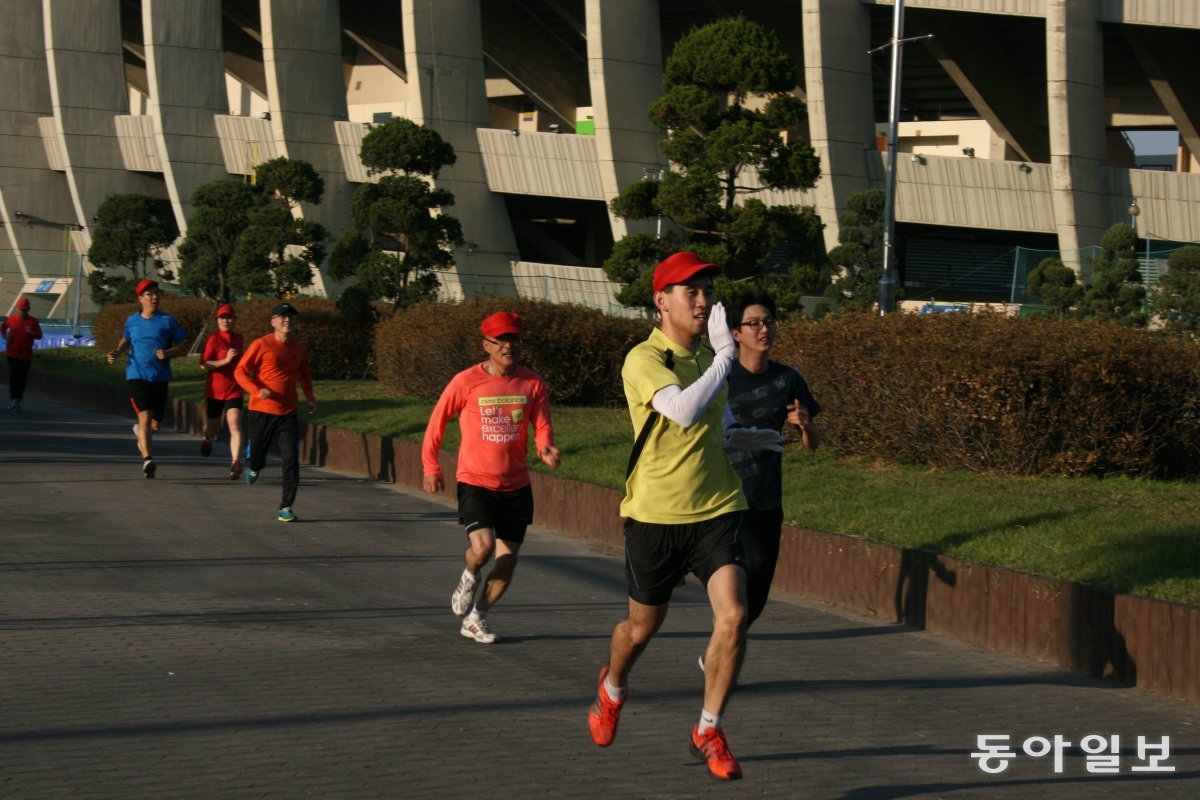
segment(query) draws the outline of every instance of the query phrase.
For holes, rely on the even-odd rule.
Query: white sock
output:
[[[719,730],[722,728],[722,717],[711,713],[707,710],[702,710],[702,712],[698,726],[698,733],[702,734],[711,728],[715,728]]]
[[[618,687],[611,683],[611,680],[607,675],[604,682],[604,689],[610,700],[617,702],[623,702],[627,693],[627,689],[622,687]]]
[[[467,580],[477,580],[476,573],[472,573],[470,570],[465,568],[462,574],[462,579]]]
[[[473,605],[470,611],[467,616],[473,618],[484,618],[487,616],[487,612],[479,609],[477,605]]]

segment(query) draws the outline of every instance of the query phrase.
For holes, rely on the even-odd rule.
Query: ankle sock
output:
[[[698,733],[702,734],[711,728],[722,729],[722,717],[719,715],[715,715],[706,710],[702,710],[702,712],[698,726]]]
[[[611,682],[609,677],[606,676],[604,683],[604,689],[609,699],[615,702],[623,702],[626,696],[627,692],[626,688],[614,686]]]

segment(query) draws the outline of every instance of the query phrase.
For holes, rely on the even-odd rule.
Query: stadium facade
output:
[[[887,117],[889,55],[867,53],[890,37],[893,6],[883,0],[5,0],[5,35],[0,38],[0,223],[0,310],[27,295],[43,316],[63,316],[74,275],[72,253],[86,252],[97,207],[113,192],[142,192],[169,202],[181,230],[186,230],[192,192],[203,182],[251,173],[255,164],[282,155],[310,161],[326,178],[325,201],[300,210],[337,233],[349,227],[349,201],[357,184],[369,179],[357,157],[363,136],[374,124],[399,115],[436,129],[455,147],[459,161],[438,179],[455,197],[467,241],[447,282],[450,293],[519,293],[612,307],[611,288],[598,268],[616,238],[655,226],[611,218],[606,205],[623,187],[667,167],[645,109],[659,93],[664,54],[692,27],[739,12],[774,29],[796,62],[810,113],[807,136],[822,159],[823,177],[811,191],[766,193],[767,202],[814,205],[825,222],[827,247],[837,243],[837,216],[853,192],[884,185],[881,126]],[[1200,49],[1200,3],[1175,0],[908,0],[906,34],[934,37],[905,47],[897,205],[902,282],[908,294],[1006,294],[1016,244],[1071,253],[1092,245],[1137,202],[1139,236],[1155,242],[1200,242],[1200,87],[1188,58]],[[1127,134],[1140,130],[1178,132],[1179,150],[1172,162],[1139,169]],[[317,292],[335,291],[322,277]]]

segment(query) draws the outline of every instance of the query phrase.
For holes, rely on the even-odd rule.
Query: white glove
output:
[[[725,439],[726,446],[735,449],[747,451],[762,451],[783,452],[783,437],[779,432],[771,429],[750,428],[732,428],[727,431]]]
[[[709,341],[717,355],[727,352],[732,355],[734,348],[734,341],[727,323],[726,313],[722,303],[716,302],[710,310],[707,327]]]

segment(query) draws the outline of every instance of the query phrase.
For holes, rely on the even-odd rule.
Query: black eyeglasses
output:
[[[750,320],[740,323],[738,327],[748,327],[753,331],[757,332],[763,329],[764,326],[770,329],[775,329],[778,325],[778,321],[773,318],[761,319]]]
[[[496,346],[501,346],[505,344],[509,344],[513,346],[520,346],[523,342],[523,338],[519,336],[514,336],[510,338],[502,340],[484,336],[484,340]]]

